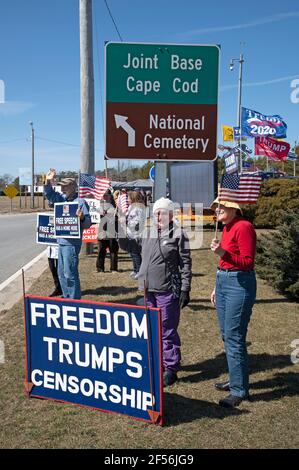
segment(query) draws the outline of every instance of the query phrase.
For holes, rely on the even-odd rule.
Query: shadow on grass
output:
[[[288,372],[284,373],[276,373],[273,378],[253,383],[250,386],[251,390],[262,389],[270,388],[271,390],[251,395],[251,401],[267,401],[278,400],[286,396],[290,397],[294,396],[299,395],[299,378],[298,373],[292,372]]]
[[[121,294],[123,295],[136,291],[136,288],[132,287],[111,286],[103,286],[93,289],[87,289],[82,291],[82,295],[106,295],[117,296]],[[124,302],[128,302],[128,300],[124,300]]]
[[[164,392],[163,396],[165,413],[164,412],[165,423],[165,427],[179,425],[197,420],[201,418],[219,419],[221,420],[231,416],[239,416],[250,412],[246,410],[222,408],[215,403],[201,400],[190,399],[175,393],[169,394],[171,393]]]
[[[186,382],[196,383],[204,380],[215,379],[217,378],[227,371],[227,365],[225,353],[221,353],[215,357],[196,364],[184,365],[181,368],[182,371],[199,372],[194,374],[183,377],[179,380]],[[290,355],[273,355],[265,353],[263,354],[249,354],[249,360],[250,374],[273,369],[282,369],[291,365],[290,359]]]
[[[191,303],[187,305],[191,310],[196,311],[194,312],[201,311],[214,310],[215,312],[215,308],[213,306],[199,305],[194,305]]]
[[[255,303],[260,304],[264,304],[281,303],[296,303],[294,302],[296,301],[285,298],[279,298],[275,299],[257,299],[255,302]]]

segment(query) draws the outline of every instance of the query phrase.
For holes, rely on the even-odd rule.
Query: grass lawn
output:
[[[276,293],[264,281],[258,280],[258,295],[248,333],[251,374],[251,402],[243,402],[238,409],[231,411],[218,407],[218,400],[224,395],[214,389],[214,382],[226,379],[226,364],[214,309],[209,300],[215,277],[216,260],[208,247],[213,232],[204,232],[204,244],[200,250],[193,251],[193,276],[191,304],[182,311],[180,330],[182,345],[182,366],[177,384],[164,390],[165,427],[161,427],[137,421],[121,415],[113,415],[90,409],[48,401],[25,398],[23,390],[24,368],[23,306],[21,301],[0,318],[0,338],[5,344],[5,363],[0,365],[1,386],[0,391],[0,448],[134,448],[178,449],[191,448],[299,448],[298,424],[299,416],[299,364],[292,364],[290,358],[292,341],[299,337],[299,305],[288,301]],[[129,303],[135,303],[138,298],[136,283],[127,276],[131,270],[131,260],[123,252],[120,257],[120,273],[95,273],[95,255],[81,256],[80,267],[83,299]],[[51,292],[53,285],[50,272],[46,271],[30,289],[30,294],[46,295]]]

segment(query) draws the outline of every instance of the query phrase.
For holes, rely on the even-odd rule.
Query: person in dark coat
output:
[[[180,309],[184,308],[190,302],[191,276],[191,259],[188,238],[184,232],[174,221],[174,205],[172,201],[166,198],[160,198],[153,205],[154,227],[146,230],[142,239],[142,262],[138,275],[139,289],[146,288],[148,306],[160,308],[162,315],[162,335],[163,357],[163,386],[171,385],[177,381],[177,373],[180,367],[181,355],[180,348],[181,344],[178,329],[180,318]]]

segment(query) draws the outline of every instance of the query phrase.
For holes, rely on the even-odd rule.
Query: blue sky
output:
[[[0,0],[0,78],[5,84],[5,103],[0,105],[0,175],[7,173],[18,177],[19,168],[29,167],[31,163],[30,122],[33,120],[37,139],[35,164],[36,172],[45,172],[50,166],[60,170],[78,170],[80,166],[80,123],[79,0]],[[299,76],[298,49],[299,5],[297,0],[263,2],[255,0],[249,2],[212,0],[208,1],[196,0],[107,0],[124,41],[193,44],[221,44],[219,124],[236,125],[238,67],[232,72],[228,71],[230,59],[240,57],[240,43],[245,43],[242,50],[245,57],[244,70],[243,105],[266,114],[280,114],[288,124],[288,141],[293,145],[295,140],[299,141],[299,105],[291,102],[291,81]],[[102,104],[104,99],[104,44],[106,40],[119,41],[118,36],[103,0],[94,0],[94,63],[95,67],[96,169],[104,169],[103,118]],[[110,161],[109,166],[117,163]]]

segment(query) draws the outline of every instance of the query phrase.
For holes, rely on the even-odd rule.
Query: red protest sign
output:
[[[85,243],[96,243],[98,240],[98,227],[95,223],[94,225],[91,225],[91,227],[83,230],[83,234],[82,241]]]

